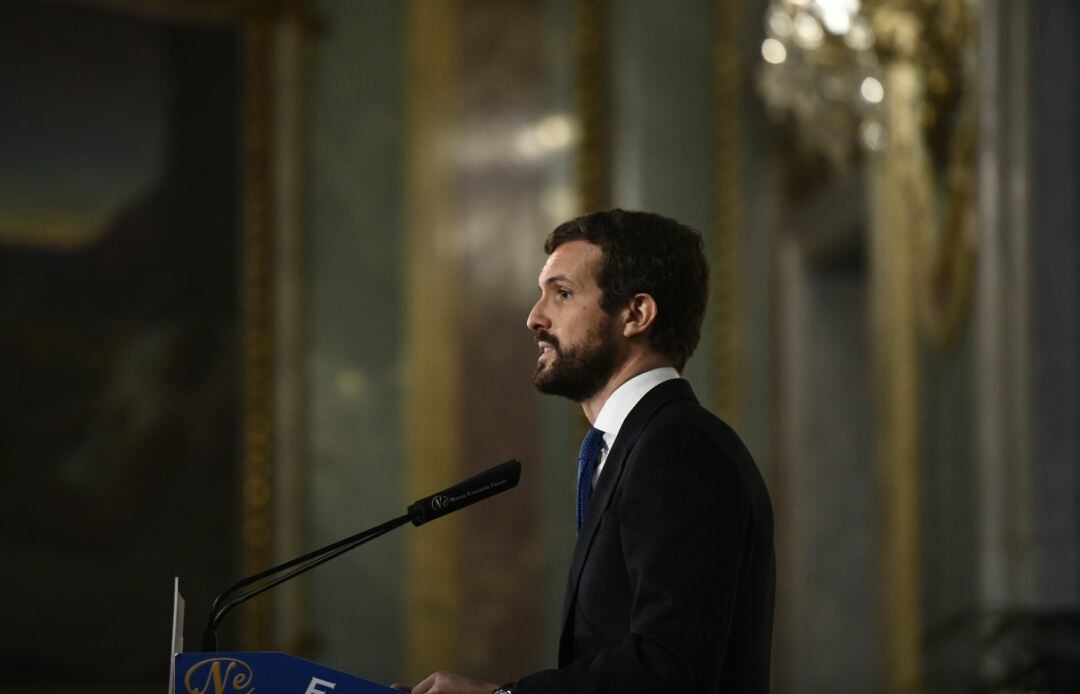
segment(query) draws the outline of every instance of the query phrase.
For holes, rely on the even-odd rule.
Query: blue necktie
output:
[[[592,479],[595,473],[603,445],[603,432],[595,428],[590,428],[581,445],[578,461],[577,492],[577,510],[576,517],[578,534],[584,519],[592,494]]]

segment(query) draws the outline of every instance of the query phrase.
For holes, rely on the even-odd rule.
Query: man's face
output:
[[[539,276],[540,298],[530,312],[527,320],[528,326],[535,334],[540,352],[534,375],[534,384],[542,393],[558,395],[580,402],[592,397],[604,387],[614,371],[620,354],[616,319],[603,311],[600,305],[603,292],[595,281],[602,254],[600,247],[578,239],[561,244],[548,258]]]

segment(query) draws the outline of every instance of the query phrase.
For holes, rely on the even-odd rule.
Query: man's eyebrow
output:
[[[572,279],[567,276],[563,275],[556,275],[546,279],[543,284],[548,285],[555,283],[565,283],[569,284],[576,285],[576,284]]]

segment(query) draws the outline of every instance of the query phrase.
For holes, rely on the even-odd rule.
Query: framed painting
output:
[[[296,9],[287,2],[15,2],[0,3],[0,267],[0,547],[5,566],[0,572],[0,684],[81,684],[80,691],[124,683],[164,683],[167,676],[171,581],[181,575],[193,623],[212,596],[241,574],[268,564],[271,550],[270,449],[273,431],[274,192],[273,103],[275,28]],[[266,606],[253,604],[232,642],[255,648],[270,629]]]

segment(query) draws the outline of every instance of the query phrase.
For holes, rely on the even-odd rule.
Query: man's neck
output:
[[[612,375],[605,386],[596,394],[590,398],[581,402],[582,409],[590,424],[594,424],[605,403],[618,388],[631,379],[654,369],[673,365],[669,359],[660,355],[648,353],[632,356],[620,365]]]

